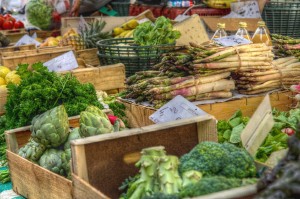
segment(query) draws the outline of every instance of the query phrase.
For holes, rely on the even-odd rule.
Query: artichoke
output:
[[[44,154],[43,154],[39,160],[39,165],[51,171],[60,175],[64,175],[63,163],[62,162],[62,153],[65,151],[54,149],[47,149]]]
[[[77,128],[74,128],[70,133],[67,140],[64,145],[64,150],[70,149],[71,145],[70,146],[70,141],[73,140],[81,138],[78,126]]]
[[[71,149],[69,149],[71,148],[67,149],[63,152],[61,156],[62,162],[62,166],[64,170],[67,175],[67,178],[71,179],[70,161],[71,159]]]
[[[32,136],[33,140],[46,146],[47,148],[59,146],[65,142],[68,136],[69,132],[69,125],[68,116],[65,109],[63,105],[62,105],[47,111],[44,113],[33,118],[31,127],[30,129],[32,133]]]
[[[104,117],[102,117],[97,114],[90,112],[86,111],[82,111],[80,115],[80,135],[83,137],[87,137],[101,134],[110,133],[114,131],[114,129],[109,120]]]
[[[47,148],[43,145],[35,142],[36,141],[30,140],[26,145],[19,149],[18,154],[22,157],[34,162],[38,161],[46,149]]]
[[[100,116],[101,117],[103,117],[107,119],[108,121],[108,117],[102,110],[95,106],[90,105],[90,106],[87,107],[85,111],[92,113],[93,113]]]

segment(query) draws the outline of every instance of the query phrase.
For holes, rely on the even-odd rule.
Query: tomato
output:
[[[0,17],[0,25],[1,29],[5,20],[3,17]]]
[[[9,14],[5,14],[3,17],[6,19],[13,17]]]
[[[3,24],[3,29],[5,30],[9,30],[13,28],[13,22],[8,20],[5,20]]]
[[[19,29],[24,28],[24,24],[20,21],[16,21],[14,24],[14,28],[17,29]]]

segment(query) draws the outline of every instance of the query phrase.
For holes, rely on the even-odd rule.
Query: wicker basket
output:
[[[129,10],[130,4],[130,0],[115,0],[110,3],[111,4],[113,9],[118,13],[117,16],[129,16]]]
[[[169,52],[173,50],[176,44],[153,46],[139,46],[135,45],[132,38],[118,38],[116,39],[108,39],[97,42],[98,52],[98,56],[100,60],[101,65],[107,65],[119,63],[123,63],[125,65],[126,75],[127,77],[132,75],[136,72],[152,69],[150,67],[156,64],[160,61],[160,55],[163,53]]]
[[[300,2],[299,0],[295,1],[283,1],[271,0],[270,2],[266,3],[266,4],[263,11],[262,16],[267,25],[267,26],[271,33],[281,34],[283,35],[295,37],[300,37]]]

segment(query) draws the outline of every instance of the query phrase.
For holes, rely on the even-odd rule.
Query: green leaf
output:
[[[239,117],[237,118],[232,119],[229,121],[229,125],[232,127],[235,127],[239,125],[242,121],[243,120]]]
[[[228,130],[225,131],[223,135],[223,138],[227,140],[229,140],[231,136],[232,132],[232,131],[228,129]]]
[[[231,120],[238,117],[242,117],[242,113],[241,110],[236,111],[234,114],[233,114],[229,120]]]
[[[232,132],[230,138],[230,142],[236,144],[240,142],[241,142],[241,134],[243,130],[245,127],[246,126],[242,123],[232,129]]]

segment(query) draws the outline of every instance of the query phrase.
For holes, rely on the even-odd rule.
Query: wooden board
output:
[[[13,184],[13,190],[18,194],[22,195],[27,198],[34,199],[68,199],[72,199],[72,181],[69,180],[37,165],[21,157],[14,153],[7,150],[7,158],[9,163],[10,173]]]
[[[30,126],[23,127],[6,131],[5,134],[7,146],[7,153],[8,163],[10,170],[11,177],[13,185],[13,190],[17,193],[27,198],[34,199],[72,199],[72,181],[69,180],[44,168],[25,159],[18,155],[17,156],[18,149],[27,144],[31,134],[30,130]],[[70,127],[79,127],[79,116],[69,117],[69,123]],[[107,115],[112,113],[110,109],[106,109],[104,111]]]
[[[198,105],[202,110],[214,116],[219,120],[228,119],[239,109],[242,110],[244,116],[251,117],[254,112],[262,100],[263,100],[264,96],[259,96],[257,97],[251,97],[239,99],[221,103],[217,103],[204,105]],[[126,107],[126,114],[128,118],[128,121],[131,127],[139,127],[149,125],[154,123],[148,117],[156,111],[156,110],[150,107],[147,107],[121,100],[121,101]],[[293,101],[291,97],[293,93],[289,92],[276,92],[271,94],[270,93],[270,98],[272,107],[282,111],[288,111],[292,105]]]
[[[7,37],[10,41],[12,43],[14,43],[18,41],[26,34],[27,34],[27,31],[24,29],[18,29],[16,30],[1,30],[0,33],[1,33]]]
[[[105,91],[113,90],[115,89],[119,91],[123,90],[125,87],[125,66],[122,64],[113,64],[115,65],[111,65],[98,67],[79,69],[72,70],[71,73],[82,83],[88,83],[86,82],[92,83],[95,87],[96,90],[100,90]]]
[[[28,50],[32,50],[36,49],[36,46],[33,44],[28,44],[30,45],[13,46],[11,46],[0,48],[0,63],[2,66],[2,62],[1,57],[2,53],[9,52],[23,51]]]
[[[12,52],[8,52],[2,53],[2,64],[7,67],[13,70],[21,63],[27,63],[31,65],[32,64],[38,62],[45,62],[50,60],[56,57],[72,50],[72,48],[70,47],[52,47],[50,48],[45,48],[33,50],[20,51]]]
[[[73,189],[75,198],[83,198],[87,199],[98,198],[118,198],[120,193],[118,188],[127,177],[135,175],[139,170],[133,164],[140,158],[139,154],[142,149],[153,146],[164,146],[168,154],[173,155],[180,156],[188,152],[201,141],[217,141],[216,120],[210,115],[203,116],[186,119],[129,130],[116,133],[90,137],[83,139],[79,139],[71,142],[72,156],[72,167],[73,173],[86,183],[81,185],[81,181],[77,181],[74,185]],[[91,198],[81,194],[91,193]],[[99,192],[107,196],[100,195]],[[93,190],[89,188],[94,187]],[[96,193],[95,189],[99,191]]]
[[[5,109],[4,107],[7,100],[7,91],[5,90],[1,90],[0,93],[0,115],[3,115],[5,113]]]
[[[95,67],[97,66],[100,66],[100,62],[97,54],[98,50],[97,48],[91,48],[93,49],[88,49],[76,51],[75,54],[76,52],[76,57],[79,58],[83,59],[86,62],[84,63]]]
[[[35,32],[37,36],[37,38],[46,39],[46,38],[54,36],[55,37],[61,35],[61,31],[59,30],[48,31],[36,30],[30,30],[29,33],[30,36],[34,35]]]

